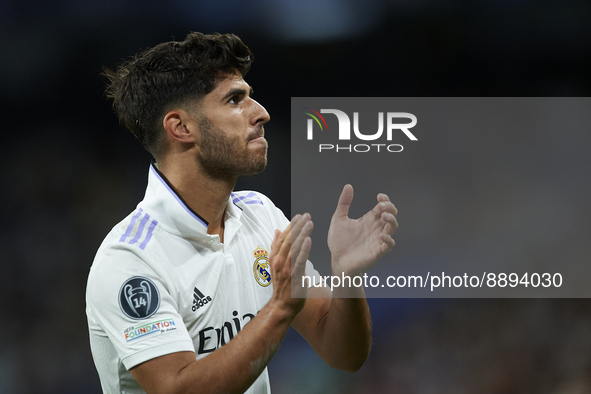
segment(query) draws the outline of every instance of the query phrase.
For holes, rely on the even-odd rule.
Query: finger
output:
[[[279,238],[279,242],[281,243],[285,241],[284,240],[290,237],[292,229],[292,223],[290,222],[286,227],[284,231],[281,234]]]
[[[281,266],[285,264],[287,253],[289,252],[291,245],[291,222],[283,232],[276,230],[274,240],[271,246],[271,252],[269,258],[273,265],[278,265],[274,268],[280,269]]]
[[[302,215],[299,214],[295,216],[294,217],[291,222],[291,237],[293,238],[297,238],[297,237],[306,223],[310,220],[311,217],[309,213],[306,213]],[[292,244],[294,243],[292,239]]]
[[[271,250],[273,250],[277,247],[277,243],[279,238],[281,234],[281,231],[278,229],[277,228],[274,232],[274,236],[271,245]]]
[[[292,267],[295,263],[294,260],[299,257],[300,253],[305,253],[305,251],[302,251],[302,246],[305,241],[305,239],[309,237],[313,229],[313,222],[310,220],[306,220],[306,221],[298,235],[294,239],[294,235],[292,232]],[[309,214],[305,214],[304,217],[307,215],[309,219]]]
[[[292,296],[303,297],[305,293],[301,294],[297,294],[297,292],[305,291],[305,289],[302,285],[303,283],[302,278],[305,274],[305,270],[306,262],[308,258],[311,247],[311,237],[306,237],[302,243],[300,252],[294,262],[292,262],[292,271],[291,275],[292,291]],[[293,293],[295,288],[296,293]]]
[[[292,273],[304,273],[306,261],[308,260],[310,250],[311,250],[311,237],[306,237],[303,241],[301,247],[300,253],[298,255],[294,260],[292,266]]]
[[[393,214],[385,212],[384,211],[381,215],[380,219],[385,225],[383,230],[381,231],[384,233],[391,235],[396,231],[398,227],[398,223],[396,218]]]
[[[385,254],[390,252],[395,245],[395,241],[394,240],[390,235],[383,233],[380,236],[382,243],[380,246],[382,254]]]
[[[289,224],[283,232],[278,229],[275,230],[273,239],[271,245],[271,255],[276,254],[278,251],[285,238],[289,233],[290,235],[291,228],[291,224]]]
[[[292,256],[291,262],[293,263],[293,259],[298,256],[297,255],[303,239],[301,235],[303,231],[304,233],[303,237],[310,235],[310,231],[308,231],[307,223],[310,222],[311,217],[309,213],[306,213],[302,215],[296,215],[292,220],[291,234]],[[304,231],[304,227],[306,230]]]
[[[306,225],[311,222],[311,216],[308,212],[302,215],[298,215],[299,217],[297,221],[295,221],[295,216],[294,218],[291,229],[292,244],[295,245],[295,238],[298,238],[304,229],[305,228],[309,236],[310,229]]]
[[[339,198],[335,212],[333,217],[348,217],[349,208],[352,202],[353,198],[353,187],[349,184],[345,185]]]
[[[279,261],[284,262],[285,262],[291,250],[291,229],[288,225],[288,229],[281,234],[280,239],[279,239],[281,243],[279,246],[278,257]]]
[[[271,252],[269,256],[270,267],[271,271],[271,277],[273,278],[280,267],[275,256],[277,254],[279,247],[280,246],[278,242],[282,232],[278,229],[274,230],[274,235],[273,240],[271,244]]]
[[[291,267],[292,255],[291,250],[290,250],[285,261],[285,263],[282,267],[283,273],[282,273],[285,278],[291,274]]]
[[[399,213],[396,207],[389,201],[383,201],[377,203],[373,210],[376,214],[381,214],[382,212],[386,212],[391,214],[395,216]]]
[[[389,202],[390,200],[387,194],[383,193],[379,193],[377,196],[377,201],[380,202]]]

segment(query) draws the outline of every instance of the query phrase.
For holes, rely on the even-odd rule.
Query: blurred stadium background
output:
[[[189,31],[235,32],[251,47],[257,59],[247,79],[256,89],[256,97],[273,116],[266,130],[270,146],[270,167],[260,176],[241,180],[238,186],[262,191],[289,215],[290,204],[289,157],[289,108],[291,96],[589,96],[591,91],[591,3],[580,1],[486,0],[480,1],[380,0],[256,0],[250,1],[138,0],[0,0],[0,106],[4,139],[0,147],[6,176],[0,199],[2,225],[0,249],[0,315],[3,321],[0,339],[0,394],[98,393],[101,389],[89,350],[84,297],[87,274],[96,249],[109,229],[135,207],[144,194],[149,158],[130,133],[120,127],[103,92],[102,66],[112,67],[140,49],[173,39],[182,40]],[[591,302],[587,300],[516,299],[446,300],[370,299],[374,318],[375,344],[370,358],[359,372],[352,375],[328,369],[298,335],[291,331],[270,366],[273,393],[398,393],[404,394],[471,393],[494,394],[531,393],[576,394],[591,393]],[[588,219],[569,232],[577,235],[564,249],[589,240]],[[589,165],[579,166],[581,190],[589,193]],[[559,171],[570,156],[565,147],[553,158]],[[582,254],[576,263],[588,265],[591,256]],[[589,136],[583,136],[578,146],[589,146]],[[456,239],[449,247],[462,247],[461,239]],[[434,185],[431,190],[445,189],[445,185]],[[576,214],[590,217],[589,209]]]

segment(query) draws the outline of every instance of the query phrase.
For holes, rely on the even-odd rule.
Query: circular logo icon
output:
[[[254,273],[254,277],[259,284],[264,287],[268,286],[272,281],[268,259],[264,258],[260,258],[255,261],[253,269]]]
[[[159,309],[160,298],[158,290],[156,286],[150,279],[143,277],[134,277],[127,280],[122,286],[119,293],[119,306],[123,313],[129,318],[137,320],[147,318],[153,315]]]

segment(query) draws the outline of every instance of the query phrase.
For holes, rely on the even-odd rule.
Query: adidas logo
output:
[[[204,296],[202,292],[196,287],[194,289],[193,297],[194,297],[192,310],[195,312],[196,310],[212,301],[212,298],[209,296]]]

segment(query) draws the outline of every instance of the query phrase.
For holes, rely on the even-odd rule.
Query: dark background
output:
[[[292,212],[310,212],[314,220],[313,247],[310,258],[321,274],[329,274],[331,257],[326,238],[332,213],[344,184],[349,183],[354,187],[354,198],[349,211],[349,217],[360,217],[373,207],[378,193],[387,193],[399,209],[400,230],[396,234],[396,248],[367,272],[366,295],[371,298],[589,298],[591,294],[588,280],[591,275],[591,265],[585,263],[584,256],[591,256],[591,206],[591,186],[587,178],[591,168],[590,144],[591,98],[585,97],[292,97],[291,142]],[[310,119],[304,108],[336,108],[348,115],[357,114],[359,131],[369,135],[377,131],[376,114],[391,111],[407,111],[417,116],[417,124],[410,130],[419,140],[411,141],[400,130],[392,130],[389,142],[385,134],[374,141],[364,141],[351,134],[351,140],[338,140],[340,128],[335,115],[325,113],[326,129],[313,128],[313,139],[308,141],[306,122]],[[384,284],[390,275],[401,279],[394,288]],[[424,287],[414,286],[414,280],[405,278],[421,274]],[[369,143],[383,143],[380,152]],[[386,144],[395,144],[392,150],[401,152],[387,152]],[[439,286],[445,272],[445,286]],[[541,275],[545,278],[541,286],[538,279]],[[484,287],[476,284],[484,278]],[[402,117],[393,121],[404,122]]]
[[[289,110],[291,96],[590,96],[591,2],[505,0],[493,1],[301,1],[273,0],[208,2],[181,0],[167,2],[127,0],[76,1],[0,0],[0,103],[4,139],[0,147],[5,172],[0,202],[2,222],[0,250],[0,315],[3,319],[0,341],[0,393],[100,393],[100,387],[89,350],[84,297],[87,274],[96,249],[110,228],[133,209],[143,196],[150,157],[118,122],[103,94],[105,80],[99,76],[103,66],[113,67],[140,49],[173,39],[182,40],[190,30],[235,32],[251,47],[257,59],[246,80],[256,88],[256,97],[273,117],[266,130],[270,147],[269,168],[258,177],[241,180],[237,188],[251,188],[265,193],[288,214],[290,205]],[[328,369],[299,337],[291,331],[269,368],[275,393],[588,393],[591,389],[591,303],[587,300],[502,299],[490,300],[448,300],[370,299],[374,321],[374,350],[362,370],[352,375]],[[588,168],[580,167],[581,182],[587,183]],[[578,264],[588,264],[590,256],[581,254]],[[523,253],[539,253],[533,245]]]

